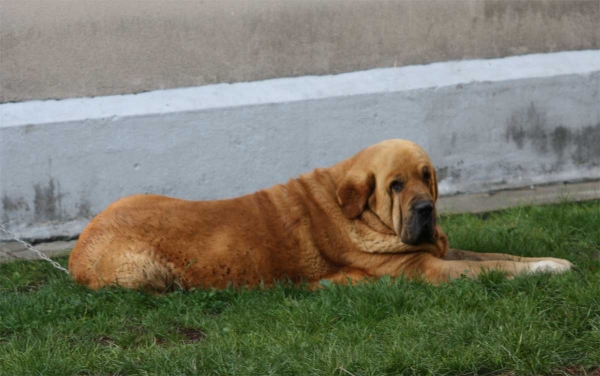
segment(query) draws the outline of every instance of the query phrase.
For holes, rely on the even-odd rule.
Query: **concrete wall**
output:
[[[441,193],[474,192],[554,182],[600,178],[600,50],[522,56],[501,59],[436,63],[431,65],[381,69],[332,76],[279,79],[252,83],[224,84],[120,96],[54,101],[35,101],[0,105],[0,221],[23,237],[36,238],[77,234],[92,216],[119,197],[142,192],[165,194],[188,199],[214,199],[236,196],[278,183],[317,167],[331,166],[366,146],[388,138],[408,138],[422,145],[430,154],[438,170]]]
[[[471,58],[492,58],[531,53],[600,48],[600,0],[407,0],[401,1],[299,0],[249,1],[236,0],[198,1],[1,0],[0,6],[0,102],[122,94],[169,88],[196,86],[224,82],[253,81],[279,77],[332,74],[382,67],[390,67]]]

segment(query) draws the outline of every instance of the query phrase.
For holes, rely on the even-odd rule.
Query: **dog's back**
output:
[[[295,179],[284,185],[279,185],[248,195],[233,199],[216,201],[188,201],[153,195],[136,195],[119,200],[108,207],[90,222],[82,234],[71,255],[69,267],[76,281],[94,289],[113,284],[129,288],[141,288],[163,291],[172,286],[224,288],[228,283],[237,286],[256,285],[262,282],[269,284],[278,279],[288,278],[295,282],[319,278],[335,271],[335,267],[321,257],[312,240],[310,219],[311,203],[304,186]]]

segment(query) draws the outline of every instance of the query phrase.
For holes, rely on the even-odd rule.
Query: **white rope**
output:
[[[68,270],[63,267],[58,263],[47,256],[41,252],[37,250],[30,244],[22,240],[15,235],[4,227],[5,226],[0,225],[0,230],[4,232],[10,236],[16,241],[24,246],[29,250],[35,253],[41,258],[50,263],[56,268],[61,270],[68,274],[70,274]]]

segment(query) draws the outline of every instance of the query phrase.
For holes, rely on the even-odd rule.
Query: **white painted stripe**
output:
[[[471,60],[444,62],[422,65],[379,69],[328,76],[308,76],[293,78],[284,78],[255,82],[211,85],[199,87],[160,90],[145,93],[102,97],[20,102],[0,104],[0,128],[31,124],[45,124],[78,120],[142,115],[163,114],[265,104],[290,102],[428,88],[437,88],[475,82],[491,82],[587,73],[600,70],[600,50],[587,50],[518,56],[489,60]]]

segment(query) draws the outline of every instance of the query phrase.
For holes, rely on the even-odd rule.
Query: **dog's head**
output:
[[[372,146],[360,152],[350,160],[349,168],[337,189],[338,200],[345,216],[349,219],[359,218],[366,209],[372,211],[383,223],[397,234],[405,244],[416,245],[427,243],[435,243],[437,238],[436,227],[436,212],[435,205],[438,195],[436,171],[425,151],[415,143],[403,140],[388,140]]]

